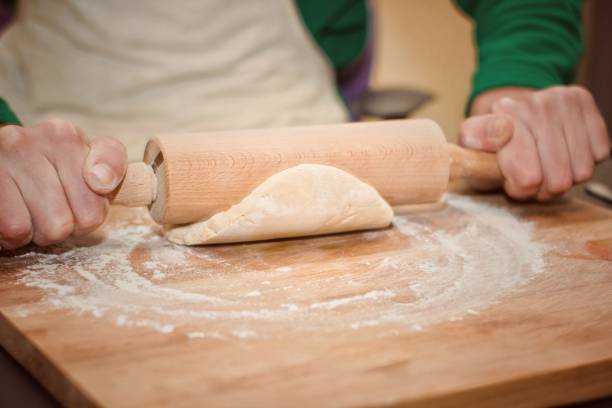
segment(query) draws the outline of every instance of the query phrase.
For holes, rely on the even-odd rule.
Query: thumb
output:
[[[104,137],[92,139],[90,146],[90,150],[84,164],[83,174],[85,181],[91,190],[100,195],[106,195],[114,190],[124,177],[127,167],[127,152],[125,146],[115,139]]]
[[[459,138],[459,144],[470,149],[480,150],[490,152],[496,152],[509,142],[512,137],[514,130],[512,119],[508,116],[500,114],[485,114],[473,116],[465,120],[461,126]]]

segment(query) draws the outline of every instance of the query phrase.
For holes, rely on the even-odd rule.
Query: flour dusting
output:
[[[284,241],[284,253],[270,253],[273,244],[268,243],[210,248],[189,248],[172,244],[161,237],[161,231],[140,212],[135,223],[114,224],[105,228],[102,242],[87,246],[66,243],[51,249],[34,251],[15,256],[20,284],[40,290],[43,302],[55,308],[104,319],[122,328],[146,328],[163,333],[179,332],[191,339],[211,339],[273,337],[291,331],[335,332],[346,329],[380,328],[381,332],[393,335],[406,331],[421,331],[432,325],[481,314],[489,307],[526,284],[543,270],[547,245],[534,239],[534,226],[517,218],[508,210],[481,203],[468,197],[446,194],[444,209],[429,213],[396,215],[393,229],[310,239],[314,246],[307,251],[296,241]],[[378,245],[381,251],[351,256],[351,248],[358,242],[365,246]],[[20,306],[14,309],[15,315],[23,317],[37,311]],[[312,263],[318,256],[329,261],[318,263],[318,270],[312,271]]]

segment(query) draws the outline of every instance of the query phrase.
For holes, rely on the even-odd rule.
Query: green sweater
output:
[[[558,84],[566,84],[573,81],[576,66],[582,53],[583,45],[581,20],[582,0],[455,0],[459,7],[474,19],[476,28],[475,38],[478,49],[478,66],[473,78],[473,85],[468,101],[467,108],[478,94],[490,89],[503,86],[519,86],[542,88]],[[305,24],[338,73],[351,66],[360,57],[367,43],[368,19],[367,0],[295,0]],[[8,104],[0,98],[0,123],[21,124]]]

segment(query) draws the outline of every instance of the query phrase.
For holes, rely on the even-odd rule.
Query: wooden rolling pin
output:
[[[446,190],[450,179],[469,177],[486,180],[503,180],[494,154],[466,150],[446,142],[443,132],[433,120],[417,119],[300,127],[160,135],[150,140],[145,150],[144,162],[130,164],[125,179],[115,192],[112,203],[129,206],[148,206],[154,221],[163,224],[183,224],[203,219],[236,204],[258,185],[270,176],[284,169],[303,163],[314,163],[330,165],[347,171],[376,188],[384,199],[393,205],[437,202]]]

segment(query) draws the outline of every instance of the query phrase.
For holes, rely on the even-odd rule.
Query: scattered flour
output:
[[[256,246],[240,246],[242,259],[253,259],[253,263],[233,262],[218,252],[205,248],[188,248],[174,245],[160,238],[160,231],[143,218],[139,224],[117,224],[106,230],[105,239],[97,245],[83,246],[67,243],[49,250],[16,255],[21,285],[40,289],[44,302],[56,308],[106,319],[121,327],[144,327],[163,333],[180,332],[190,339],[248,338],[279,335],[289,330],[334,332],[347,328],[357,330],[369,327],[380,327],[382,334],[424,330],[429,326],[478,314],[507,295],[523,286],[543,270],[547,245],[534,239],[533,226],[516,218],[508,210],[484,204],[470,198],[447,194],[445,209],[436,212],[395,216],[393,229],[360,233],[373,246],[378,240],[394,242],[386,256],[366,256],[345,262],[342,254],[336,254],[336,260],[321,265],[321,271],[304,273],[299,263],[289,266],[272,262]],[[14,311],[18,317],[37,312],[19,306]],[[327,250],[323,244],[317,251]]]
[[[241,338],[245,338],[256,337],[257,333],[253,330],[247,329],[242,328],[234,331],[231,333],[236,337]]]
[[[356,302],[366,301],[376,299],[389,299],[395,297],[396,293],[393,291],[387,289],[385,290],[379,290],[371,291],[363,295],[359,295],[348,297],[344,297],[328,301],[310,304],[310,309],[321,309],[332,310],[338,307]]]
[[[187,337],[191,339],[195,339],[212,338],[221,339],[225,338],[223,335],[217,332],[189,332],[188,334],[187,332]]]

